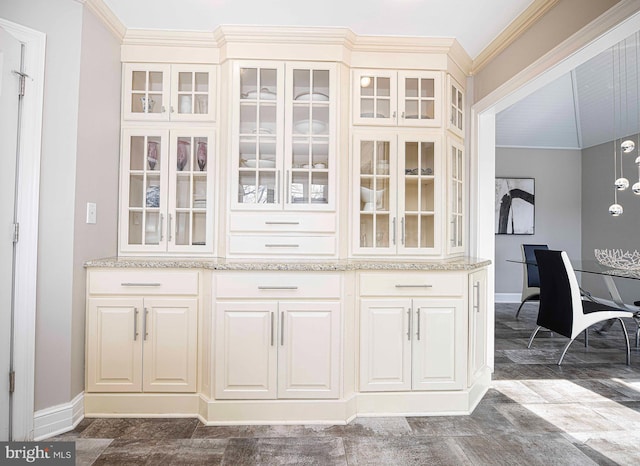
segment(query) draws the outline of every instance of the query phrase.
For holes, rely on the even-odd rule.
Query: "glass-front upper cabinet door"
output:
[[[453,253],[464,252],[464,169],[464,149],[462,143],[450,139],[449,148],[449,214],[448,237],[449,237],[448,248],[449,253]]]
[[[441,76],[440,72],[398,72],[399,96],[398,100],[399,106],[399,115],[398,124],[402,126],[415,126],[436,127],[441,125]]]
[[[171,196],[169,200],[167,233],[168,237],[168,250],[187,252],[213,252],[213,183],[215,171],[214,149],[215,145],[213,132],[200,130],[177,130],[171,132],[170,151],[169,159]]]
[[[439,162],[440,146],[439,139],[435,137],[414,136],[404,135],[399,137],[399,176],[401,180],[399,192],[399,203],[398,210],[400,219],[399,248],[399,253],[436,253],[439,248],[438,209],[440,205],[439,184],[439,179],[442,175]]]
[[[122,109],[123,107],[123,119],[128,120],[164,121],[169,120],[170,108],[170,65],[144,64],[134,64],[128,63],[123,66],[124,80]]]
[[[449,115],[448,128],[460,137],[464,137],[464,93],[462,88],[450,75],[448,78],[449,100]]]
[[[352,75],[353,123],[359,125],[397,125],[397,72],[381,70],[354,70]]]
[[[172,65],[171,91],[171,119],[189,121],[215,121],[215,65]]]
[[[285,80],[287,91],[286,101],[285,162],[285,209],[325,209],[334,207],[335,177],[334,157],[335,149],[335,68],[327,65],[317,68],[312,65],[297,64],[288,67]]]
[[[357,177],[354,185],[357,191],[354,195],[354,219],[355,223],[353,231],[358,234],[354,239],[354,250],[360,253],[371,254],[386,254],[395,253],[397,240],[396,205],[395,160],[396,146],[396,136],[392,134],[377,134],[360,134],[354,135],[354,152],[356,156],[355,164]]]
[[[120,248],[123,252],[150,251],[165,251],[167,242],[165,224],[166,220],[167,184],[166,172],[168,168],[168,132],[163,130],[136,130],[124,129],[123,134],[123,155],[121,175]]]
[[[240,207],[255,208],[259,205],[263,208],[281,206],[283,201],[282,188],[282,140],[283,112],[283,69],[281,65],[261,64],[256,66],[236,64],[234,70],[234,101],[237,105],[234,121],[234,158],[237,193],[233,206]]]

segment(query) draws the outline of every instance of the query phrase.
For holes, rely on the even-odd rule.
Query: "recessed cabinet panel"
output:
[[[91,298],[88,302],[87,327],[87,391],[92,392],[106,391],[111,392],[140,392],[142,388],[142,329],[139,325],[138,318],[143,309],[143,301],[139,298]]]
[[[229,303],[217,302],[216,307],[216,340],[215,397],[221,399],[271,399],[276,397],[277,390],[276,331],[277,303]]]
[[[156,299],[145,299],[143,332],[142,337],[144,344],[143,360],[144,380],[143,388],[144,392],[194,392],[196,388],[197,336],[197,299],[179,299],[160,298]]]
[[[406,300],[397,301],[389,300],[361,300],[360,373],[360,391],[403,391],[411,389],[411,342],[410,337],[411,313],[410,302]]]

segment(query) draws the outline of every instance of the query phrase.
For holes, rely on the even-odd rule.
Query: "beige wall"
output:
[[[560,0],[557,4],[508,47],[474,75],[474,101],[479,101],[521,71],[619,2],[621,0]]]
[[[109,32],[104,25],[89,9],[85,8],[83,16],[78,117],[78,130],[76,163],[73,274],[73,283],[71,335],[71,398],[84,390],[85,285],[85,271],[83,265],[87,260],[100,257],[115,256],[117,252],[117,242],[120,99],[121,74],[120,69],[120,41]],[[97,203],[97,224],[86,224],[86,202]]]

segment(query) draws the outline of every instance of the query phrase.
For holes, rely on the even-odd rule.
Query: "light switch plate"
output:
[[[97,210],[96,203],[93,203],[89,202],[88,204],[87,202],[86,223],[89,224],[96,224],[97,212]]]

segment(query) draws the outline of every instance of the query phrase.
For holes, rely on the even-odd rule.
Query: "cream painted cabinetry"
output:
[[[406,71],[384,70],[368,70],[354,69],[352,93],[353,105],[353,125],[362,125],[408,126],[439,127],[442,123],[442,84],[441,71]]]
[[[465,230],[465,186],[465,176],[464,147],[463,143],[454,137],[448,137],[448,144],[447,171],[448,176],[447,197],[447,210],[449,217],[447,224],[447,252],[450,254],[459,254],[464,252],[465,240],[464,242]]]
[[[219,277],[216,284],[215,359],[215,398],[220,399],[258,399],[335,398],[339,397],[341,305],[337,299],[340,292],[340,277],[327,275],[255,274],[234,274]]]
[[[143,272],[91,270],[88,276],[88,298],[86,371],[88,392],[195,392],[196,387],[198,284],[198,272],[183,273],[148,271]]]
[[[353,140],[354,166],[355,176],[352,182],[353,231],[358,233],[352,238],[354,254],[409,254],[414,255],[437,254],[441,253],[441,229],[443,205],[442,186],[444,176],[441,153],[441,136],[436,133],[404,133],[360,130],[354,133]]]
[[[121,166],[120,229],[120,250],[124,253],[173,253],[210,254],[214,252],[213,230],[215,170],[214,151],[215,147],[214,132],[208,129],[187,128],[170,130],[153,128],[124,128],[123,133]]]
[[[465,386],[466,330],[465,306],[463,299],[465,276],[422,273],[398,274],[364,274],[360,276],[361,291],[360,310],[360,391],[461,390]],[[385,298],[381,296],[395,296],[395,298]]]
[[[230,233],[228,247],[230,255],[335,255],[337,251],[336,236],[337,175],[338,169],[336,162],[337,102],[336,65],[331,63],[284,62],[242,62],[234,62],[232,93],[232,145]]]
[[[216,67],[212,65],[125,63],[123,69],[123,94],[122,107],[124,120],[165,121],[215,121],[216,73]]]
[[[449,116],[447,126],[448,129],[459,137],[464,138],[465,134],[464,117],[465,113],[464,104],[464,92],[463,87],[459,84],[449,75],[447,79],[447,86],[449,95],[448,104],[449,102],[448,113]]]
[[[469,385],[473,384],[482,374],[487,366],[487,321],[488,317],[487,308],[487,269],[482,269],[469,274],[469,288],[468,292],[470,301],[469,306]]]

